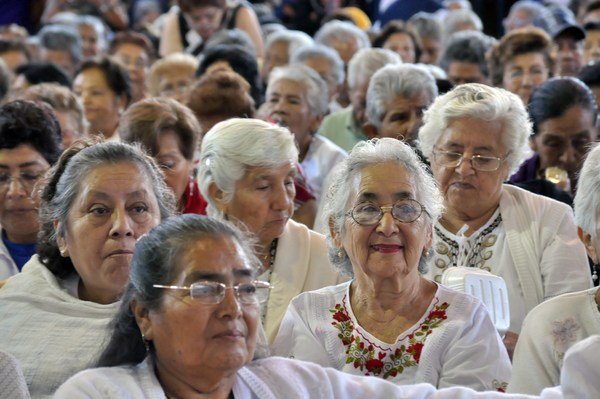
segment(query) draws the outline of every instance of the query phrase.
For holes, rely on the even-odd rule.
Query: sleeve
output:
[[[441,370],[438,384],[438,388],[454,386],[463,386],[471,388],[477,391],[505,391],[511,376],[511,365],[508,355],[500,337],[488,313],[483,304],[479,303],[473,310],[471,318],[464,322],[461,329],[457,332],[456,337],[447,347],[447,352],[441,359]],[[444,348],[438,348],[435,350],[444,350]]]

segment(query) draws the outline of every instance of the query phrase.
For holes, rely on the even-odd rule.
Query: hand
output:
[[[503,341],[503,342],[506,347],[510,360],[512,361],[514,350],[516,346],[518,339],[519,335],[513,332],[509,331],[505,334]]]

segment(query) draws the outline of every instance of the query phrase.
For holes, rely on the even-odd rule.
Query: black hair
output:
[[[55,83],[70,88],[72,87],[72,82],[67,72],[62,68],[53,62],[45,61],[35,61],[17,67],[15,71],[15,75],[23,74],[30,85],[34,85],[42,83]]]
[[[582,68],[577,76],[578,80],[579,79],[589,87],[596,87],[600,86],[600,61],[596,61],[595,63],[589,64]]]
[[[105,56],[106,57],[88,59],[80,65],[75,74],[75,77],[84,71],[91,69],[98,69],[103,73],[106,79],[108,87],[118,96],[125,95],[126,99],[126,106],[130,104],[132,97],[132,92],[129,74],[125,67],[118,62],[110,58]]]

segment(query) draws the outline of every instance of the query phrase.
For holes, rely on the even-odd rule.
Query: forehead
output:
[[[414,95],[409,97],[401,96],[397,96],[392,99],[386,106],[386,115],[394,112],[401,111],[417,107],[418,108],[422,108],[427,107],[430,103],[430,98],[425,90],[421,90]]]
[[[287,95],[295,95],[301,97],[305,96],[305,89],[304,85],[299,82],[290,79],[284,78],[277,78],[269,82],[268,89],[268,93],[277,93]]]
[[[74,86],[81,85],[98,85],[107,87],[108,85],[106,78],[103,71],[97,68],[91,68],[84,70],[77,75],[74,82]]]
[[[144,48],[136,44],[128,42],[126,42],[119,45],[118,46],[115,52],[116,55],[121,55],[142,56],[147,56],[147,55]]]
[[[314,57],[312,58],[308,58],[302,61],[302,63],[310,67],[320,73],[328,74],[332,70],[332,66],[328,59],[323,57]]]
[[[294,165],[290,162],[279,166],[273,167],[251,167],[247,168],[245,173],[238,183],[242,184],[246,183],[250,184],[257,180],[264,179],[282,179],[287,177],[295,173],[295,169]]]
[[[502,143],[502,139],[504,132],[504,127],[502,122],[498,121],[488,121],[471,118],[458,118],[450,121],[447,127],[441,134],[436,143],[437,146],[448,149],[471,149],[476,150],[503,151],[504,147]]]
[[[97,166],[90,170],[84,178],[80,186],[81,187],[80,194],[82,195],[95,190],[111,192],[112,191],[121,191],[117,187],[116,183],[123,182],[129,182],[127,189],[132,191],[140,190],[144,190],[151,195],[154,193],[149,175],[143,171],[142,167],[132,162],[120,162],[115,164],[105,164]]]
[[[548,133],[556,135],[556,134],[568,136],[586,132],[591,134],[594,129],[594,113],[590,110],[580,105],[569,108],[561,117],[550,118],[540,123],[538,127],[538,134],[544,134]]]
[[[22,144],[16,147],[8,149],[9,148],[4,148],[0,149],[0,163],[5,165],[13,163],[17,163],[20,164],[26,162],[42,162],[43,164],[47,164],[45,158],[35,149],[31,145],[27,144]]]
[[[507,61],[507,67],[518,67],[541,66],[545,66],[546,62],[543,54],[538,52],[530,52],[522,54],[516,55]]]
[[[367,200],[386,202],[392,201],[404,198],[416,198],[416,178],[403,166],[395,162],[384,162],[382,163],[371,164],[362,168],[355,179],[350,201],[351,204],[362,201]]]

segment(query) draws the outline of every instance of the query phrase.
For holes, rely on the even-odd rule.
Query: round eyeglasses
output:
[[[173,290],[184,290],[189,291],[190,297],[194,300],[200,303],[210,305],[220,304],[224,300],[226,290],[233,289],[237,299],[240,303],[245,304],[252,305],[264,303],[268,298],[269,292],[273,287],[269,283],[261,281],[255,281],[248,283],[239,284],[235,286],[229,287],[222,283],[211,281],[201,281],[192,284],[186,287],[181,286],[153,285],[154,288],[168,289]]]
[[[493,171],[497,170],[505,159],[497,157],[491,156],[473,155],[469,158],[462,153],[447,151],[437,150],[433,153],[437,163],[443,167],[450,168],[456,168],[460,166],[464,160],[469,161],[473,169],[481,171]]]
[[[347,215],[351,216],[355,222],[360,225],[367,226],[377,224],[382,218],[385,211],[390,209],[393,218],[403,223],[411,223],[418,219],[424,211],[428,215],[429,215],[423,205],[416,200],[412,199],[406,199],[397,202],[390,206],[380,206],[370,202],[365,202],[357,204]]]

